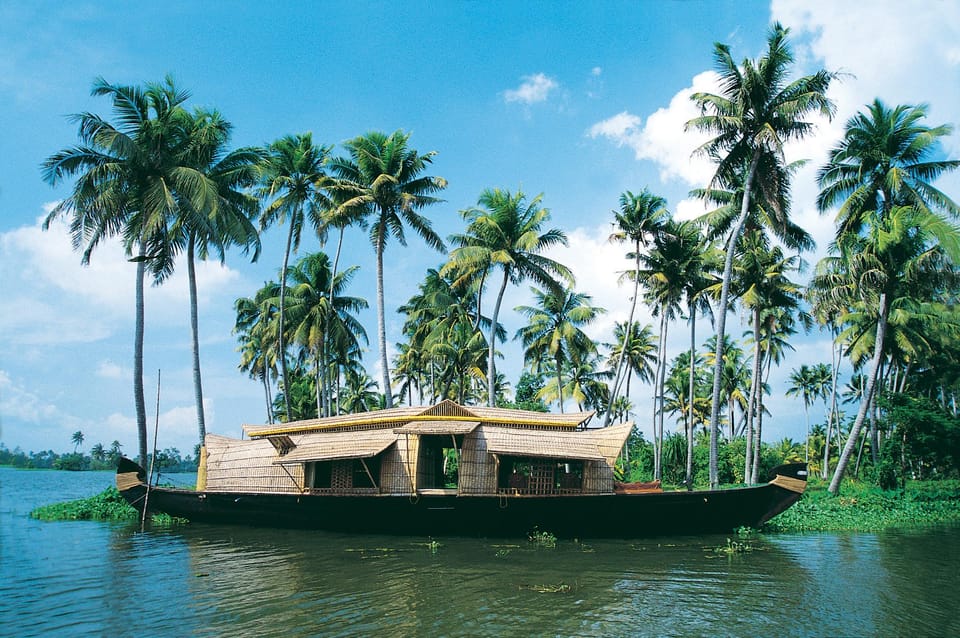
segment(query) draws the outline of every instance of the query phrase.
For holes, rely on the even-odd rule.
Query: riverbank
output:
[[[933,481],[909,481],[905,490],[884,491],[871,484],[848,479],[844,482],[839,496],[833,496],[827,490],[828,482],[812,478],[802,498],[789,509],[765,524],[760,531],[767,533],[786,533],[836,531],[851,531],[872,532],[891,529],[960,522],[960,480]]]
[[[960,480],[909,482],[903,491],[883,491],[871,485],[851,480],[845,481],[841,496],[835,497],[829,494],[826,482],[812,479],[803,497],[789,509],[764,525],[760,531],[764,533],[784,533],[842,531],[874,532],[884,530],[954,522],[960,524]],[[138,514],[122,497],[115,487],[111,487],[98,494],[88,498],[41,506],[31,512],[31,518],[49,521],[77,520],[136,521]],[[154,517],[156,521],[171,522],[170,517]]]

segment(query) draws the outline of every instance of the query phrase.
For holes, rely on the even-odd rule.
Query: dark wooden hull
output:
[[[741,526],[757,527],[793,504],[801,495],[806,474],[805,464],[793,464],[776,468],[778,478],[764,485],[715,491],[684,491],[631,494],[538,496],[463,496],[449,495],[395,496],[309,495],[207,492],[151,487],[148,499],[148,511],[161,512],[197,522],[315,529],[340,532],[441,536],[521,537],[538,528],[563,538],[626,538],[684,534],[727,533]],[[142,481],[143,470],[125,458],[118,469],[118,486],[126,500],[142,512],[147,488]],[[130,480],[131,473],[140,473],[140,481]]]

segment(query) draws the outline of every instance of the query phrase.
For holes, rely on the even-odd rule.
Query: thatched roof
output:
[[[400,434],[439,435],[452,435],[467,434],[471,432],[479,426],[480,421],[461,421],[443,420],[441,421],[412,421],[401,427],[392,429],[394,433]]]
[[[525,456],[590,460],[605,460],[595,443],[580,432],[535,432],[503,428],[484,428],[483,436],[486,440],[487,451],[496,454],[516,456]]]
[[[244,425],[243,429],[252,438],[256,438],[350,428],[375,428],[379,427],[402,428],[414,423],[445,422],[475,422],[543,428],[577,428],[592,416],[593,412],[558,414],[477,406],[461,406],[454,402],[446,400],[433,406],[421,407],[404,407],[271,425]]]
[[[389,430],[362,430],[360,431],[334,432],[325,433],[320,437],[305,437],[292,451],[274,460],[273,464],[292,464],[308,462],[372,457],[382,452],[397,440],[397,435]]]
[[[625,423],[593,430],[568,432],[564,431],[527,431],[509,428],[485,427],[481,430],[481,434],[486,440],[487,450],[492,453],[517,456],[525,456],[605,461],[609,466],[613,465],[633,427],[633,423]]]

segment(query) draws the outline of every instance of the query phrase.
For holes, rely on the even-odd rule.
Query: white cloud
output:
[[[598,66],[591,68],[591,75],[595,77],[601,75],[602,73],[602,68]]]
[[[559,86],[556,81],[543,73],[537,73],[532,75],[524,76],[521,78],[522,82],[516,89],[508,89],[503,92],[504,101],[508,103],[519,102],[528,105],[541,102],[546,101],[550,93]]]
[[[133,318],[135,269],[118,241],[108,240],[96,249],[88,266],[80,266],[80,255],[72,248],[68,227],[64,221],[53,222],[47,231],[42,230],[42,217],[33,224],[15,228],[0,235],[0,272],[7,294],[0,301],[0,329],[13,342],[21,344],[56,344],[97,341],[110,335],[117,325],[129,323]],[[189,295],[185,265],[180,263],[172,277],[161,286],[146,285],[145,299],[151,319],[170,325],[186,324]],[[208,303],[213,295],[230,294],[229,288],[240,281],[238,272],[216,262],[200,262],[196,270],[200,307]]]
[[[132,372],[110,360],[106,360],[99,363],[96,372],[96,376],[108,379],[126,379],[132,377]]]
[[[691,85],[675,94],[667,107],[658,109],[644,120],[639,116],[626,111],[596,123],[588,129],[587,134],[592,138],[605,137],[620,146],[627,146],[633,150],[637,160],[652,160],[660,167],[660,179],[664,181],[677,178],[692,186],[705,184],[713,174],[713,166],[706,158],[692,156],[694,150],[707,139],[707,135],[694,131],[684,132],[685,123],[699,114],[691,98],[692,93],[717,90],[717,74],[709,70],[694,77]]]

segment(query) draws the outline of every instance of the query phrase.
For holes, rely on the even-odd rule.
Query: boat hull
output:
[[[325,495],[197,491],[152,487],[148,497],[143,470],[125,458],[118,470],[118,486],[125,499],[142,512],[146,501],[148,510],[203,523],[305,528],[339,532],[442,536],[521,537],[536,529],[566,538],[626,538],[684,534],[727,533],[743,526],[757,527],[794,503],[802,495],[807,470],[802,463],[779,467],[776,479],[764,485],[713,491],[677,491],[624,494],[535,496],[460,496],[449,494],[434,494],[415,496],[367,495]]]

